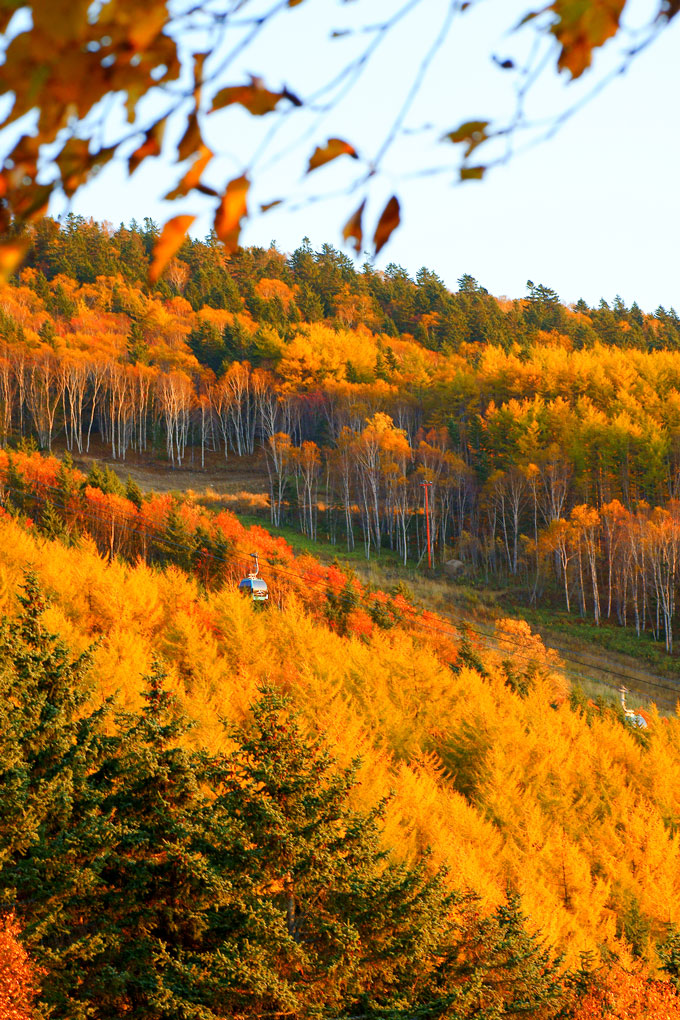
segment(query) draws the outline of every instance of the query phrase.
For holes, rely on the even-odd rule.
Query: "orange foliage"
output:
[[[37,974],[25,950],[18,940],[21,928],[12,914],[0,918],[0,1020],[29,1020],[34,1016],[32,1005],[38,991]]]
[[[639,974],[633,974],[620,970],[616,970],[609,973],[600,986],[582,999],[574,1016],[574,1020],[680,1020],[680,998],[669,983],[657,980],[650,980]]]

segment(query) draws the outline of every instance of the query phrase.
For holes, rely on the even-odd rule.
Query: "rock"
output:
[[[445,562],[443,566],[444,572],[450,577],[457,577],[464,573],[466,569],[464,563],[458,559],[452,559]]]

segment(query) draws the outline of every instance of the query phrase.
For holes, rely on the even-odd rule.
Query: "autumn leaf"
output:
[[[229,183],[216,212],[214,223],[215,232],[230,253],[237,249],[240,232],[241,221],[247,214],[247,196],[250,185],[248,178],[244,175],[233,180]]]
[[[392,196],[388,202],[378,222],[374,236],[373,241],[375,248],[375,254],[377,255],[387,242],[395,229],[399,226],[400,220],[400,205],[396,196]]]
[[[255,116],[261,116],[274,111],[281,99],[288,99],[294,106],[303,106],[301,100],[286,89],[279,92],[271,91],[266,88],[261,78],[252,76],[249,84],[227,87],[220,90],[213,99],[210,113],[214,112],[233,104],[240,104]]]
[[[338,138],[332,138],[327,141],[325,146],[316,148],[310,159],[307,171],[308,173],[329,162],[345,154],[350,156],[355,159],[359,158],[357,152],[351,144]]]
[[[557,16],[550,30],[562,47],[558,62],[559,70],[569,70],[572,79],[578,78],[591,64],[593,49],[601,46],[618,31],[620,18],[627,0],[592,0],[587,5],[580,0],[556,0],[549,9]]]
[[[87,180],[94,168],[109,161],[115,152],[115,146],[103,148],[94,153],[89,153],[89,143],[86,139],[70,138],[64,145],[61,151],[54,161],[59,168],[61,175],[61,185],[66,195],[70,196]]]
[[[184,134],[178,145],[178,156],[180,161],[185,160],[195,152],[202,143],[202,137],[196,113],[194,111],[188,118],[187,126]]]
[[[192,215],[180,215],[173,218],[166,223],[153,251],[153,258],[148,274],[150,282],[155,283],[159,278],[165,267],[184,241],[186,234],[196,217]]]
[[[446,134],[443,138],[455,144],[467,143],[465,154],[465,158],[469,157],[472,152],[483,142],[487,140],[488,136],[486,130],[489,125],[489,121],[478,120],[465,122],[456,129]]]
[[[146,158],[160,155],[165,124],[165,117],[156,123],[145,133],[144,141],[130,156],[128,160],[128,171],[131,175],[135,170]]]
[[[199,187],[202,174],[208,164],[212,160],[214,153],[206,146],[203,143],[199,148],[194,161],[187,172],[180,181],[177,186],[165,195],[165,200],[172,200],[188,194],[194,189]]]
[[[14,191],[12,197],[12,206],[16,217],[23,222],[29,222],[40,218],[47,213],[50,198],[56,186],[56,181],[43,185],[36,185],[32,184]],[[3,230],[7,229],[8,224],[1,221]],[[0,216],[5,216],[6,210],[0,209]]]
[[[11,239],[0,243],[0,280],[6,281],[21,264],[25,256],[28,249],[29,243],[28,239]]]
[[[482,165],[478,166],[470,167],[462,167],[460,170],[460,177],[461,181],[472,180],[482,180],[486,167]]]
[[[136,5],[134,18],[131,22],[128,32],[128,38],[134,49],[138,51],[147,49],[156,38],[161,34],[168,19],[168,13],[165,0],[155,0],[151,2],[145,0],[144,5]]]
[[[32,9],[32,18],[36,29],[52,39],[54,44],[67,43],[82,39],[88,29],[88,10],[90,3],[86,0],[50,0],[50,3],[34,3]],[[14,8],[14,3],[7,6]]]
[[[365,198],[346,223],[343,229],[343,237],[345,242],[354,237],[354,248],[358,255],[361,250],[363,237],[362,222],[363,211],[367,200]]]

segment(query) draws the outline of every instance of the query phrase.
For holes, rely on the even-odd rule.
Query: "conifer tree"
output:
[[[99,488],[103,493],[108,494],[124,495],[125,488],[114,470],[107,465],[101,465],[98,461],[93,461],[84,483],[94,488]]]
[[[210,925],[223,962],[223,1008],[226,1015],[258,1015],[269,1011],[311,1016],[320,1011],[372,1012],[383,1007],[397,1008],[408,1003],[414,976],[429,960],[446,925],[447,911],[455,899],[445,893],[441,876],[428,877],[425,863],[412,867],[391,862],[380,841],[381,804],[368,814],[353,811],[347,800],[357,777],[358,761],[341,770],[319,742],[305,737],[286,699],[267,689],[252,707],[252,726],[235,731],[236,750],[220,764],[214,778],[219,788],[212,814],[226,828],[220,840],[219,873],[231,876],[233,893],[227,909],[215,910]],[[189,955],[186,974],[195,972],[200,960]]]
[[[667,937],[657,950],[658,955],[661,962],[661,969],[669,975],[671,981],[678,992],[680,992],[680,932],[676,928],[672,928]]]
[[[5,492],[5,497],[4,501],[7,508],[10,512],[23,512],[26,504],[26,485],[23,476],[17,467],[15,459],[10,453],[8,456],[8,462],[5,471],[5,478],[3,488]]]
[[[168,511],[162,533],[155,540],[156,554],[161,564],[175,563],[188,572],[191,569],[195,554],[197,542],[196,535],[188,529],[179,511],[179,504],[175,501]]]
[[[86,707],[92,691],[85,678],[91,660],[88,653],[72,659],[65,644],[47,630],[41,618],[47,602],[33,574],[27,574],[20,600],[22,610],[17,620],[0,624],[0,785],[4,794],[0,800],[0,900],[23,919],[23,937],[39,966],[47,968],[44,986],[46,1001],[56,1008],[68,998],[63,986],[74,981],[91,956],[97,935],[87,904],[96,902],[98,855],[105,839],[99,808],[107,783],[106,768],[111,742],[102,729],[107,706],[91,712]]]
[[[143,494],[141,489],[137,483],[132,478],[128,473],[125,485],[125,497],[139,509],[141,508],[143,501]]]
[[[90,907],[98,919],[100,947],[73,993],[100,1017],[132,1016],[165,1020],[190,1017],[215,1018],[199,980],[183,974],[178,962],[189,949],[197,948],[201,962],[199,971],[215,975],[215,957],[205,948],[211,910],[219,910],[230,895],[230,880],[216,871],[210,810],[205,790],[207,755],[185,749],[178,743],[188,728],[165,687],[163,671],[157,663],[147,682],[142,713],[118,718],[120,738],[111,791],[101,808],[108,821],[109,835],[98,895]]]

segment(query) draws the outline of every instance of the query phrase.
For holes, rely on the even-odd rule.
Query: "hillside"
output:
[[[367,265],[360,270],[329,245],[314,253],[306,243],[288,256],[275,249],[240,249],[228,260],[216,240],[186,241],[157,286],[145,281],[157,228],[149,221],[116,230],[70,216],[61,226],[47,219],[35,226],[26,269],[0,292],[0,440],[12,444],[29,433],[44,450],[65,448],[74,455],[200,469],[219,492],[242,475],[241,461],[254,471],[257,510],[267,493],[269,521],[373,558],[387,550],[417,570],[427,562],[427,527],[433,565],[457,558],[474,584],[506,589],[514,606],[542,625],[551,623],[534,610],[592,622],[589,633],[613,650],[648,657],[659,673],[676,669],[655,647],[672,657],[680,528],[677,499],[680,474],[680,351],[674,310],[643,314],[636,305],[564,306],[548,286],[530,284],[527,297],[513,301],[493,297],[467,275],[453,294],[427,269],[412,280],[397,265],[380,274]],[[428,523],[424,516],[423,485],[428,484]]]
[[[539,640],[521,624],[508,620],[497,628],[500,653],[472,646],[450,634],[441,620],[411,611],[400,595],[362,594],[358,584],[349,611],[337,616],[348,580],[305,557],[296,560],[281,539],[268,542],[264,529],[245,530],[225,512],[214,518],[183,501],[165,510],[165,519],[202,529],[201,536],[229,532],[233,543],[224,557],[225,575],[206,575],[198,561],[188,576],[177,564],[187,552],[183,542],[170,546],[167,527],[147,530],[147,561],[125,562],[133,553],[121,543],[113,559],[106,554],[111,518],[120,526],[124,497],[99,491],[95,513],[92,485],[62,467],[60,484],[72,490],[68,514],[48,499],[28,513],[0,517],[0,587],[3,613],[17,617],[16,595],[29,568],[51,600],[44,622],[78,654],[95,642],[90,669],[95,706],[111,696],[117,705],[136,712],[155,659],[161,655],[167,672],[166,687],[195,726],[183,738],[195,751],[221,755],[232,746],[228,726],[245,724],[263,683],[289,695],[309,734],[319,734],[340,768],[362,756],[351,804],[366,812],[388,794],[381,839],[399,859],[413,863],[430,847],[429,869],[446,868],[450,888],[476,892],[483,913],[502,907],[508,894],[519,894],[528,925],[577,968],[583,959],[604,960],[642,974],[659,966],[656,950],[677,922],[680,910],[680,849],[678,845],[680,721],[651,716],[644,736],[632,730],[614,710],[570,696]],[[259,611],[235,591],[235,582],[254,538],[273,563],[265,568],[274,596],[267,611]],[[18,454],[9,463],[14,488],[27,501],[60,465],[33,455]],[[400,618],[371,617],[371,603],[401,609]],[[141,513],[161,516],[158,496],[142,500]],[[11,646],[4,646],[4,670],[11,666]],[[47,538],[62,523],[60,538]],[[46,959],[33,938],[38,960]],[[276,564],[287,569],[277,578]]]
[[[402,595],[366,590],[354,579],[307,556],[295,557],[282,539],[269,539],[263,528],[244,529],[231,514],[210,515],[189,502],[154,496],[136,504],[92,486],[72,471],[64,484],[72,491],[66,513],[56,496],[24,511],[29,517],[2,516],[3,610],[15,612],[14,591],[29,566],[55,598],[47,620],[79,652],[101,634],[93,659],[100,699],[112,695],[128,708],[138,706],[141,679],[158,653],[169,663],[171,686],[198,727],[192,739],[202,746],[217,747],[220,717],[241,720],[264,680],[292,693],[312,725],[322,728],[340,761],[347,762],[359,747],[366,758],[362,787],[369,802],[401,775],[390,831],[405,855],[428,843],[469,884],[494,904],[508,881],[521,890],[536,921],[554,941],[584,950],[617,935],[608,920],[615,903],[624,915],[634,889],[658,936],[676,913],[675,899],[658,898],[659,885],[640,882],[640,868],[651,834],[644,826],[636,836],[633,816],[658,814],[659,866],[668,871],[668,889],[674,887],[677,863],[673,822],[679,813],[671,763],[677,750],[678,720],[654,721],[644,738],[627,729],[615,712],[571,702],[563,679],[539,641],[520,622],[502,620],[496,631],[501,653],[480,647],[474,653],[440,618],[412,609]],[[258,612],[234,590],[256,540],[272,595],[268,612]],[[24,503],[60,469],[57,461],[18,454],[11,461],[15,475],[24,478]],[[571,820],[559,837],[580,893],[565,891],[565,875],[555,868],[554,822],[569,815]],[[593,887],[577,862],[592,855],[587,872],[601,875],[602,914],[594,910]],[[198,549],[191,565],[187,557],[192,529],[205,543],[212,532],[214,565],[207,571],[208,546]],[[420,806],[400,802],[412,784],[431,790]],[[432,824],[452,811],[458,820],[444,836]],[[147,563],[129,541],[142,535]],[[124,510],[149,523],[125,525]],[[607,847],[605,832],[621,844],[618,851]],[[609,808],[599,821],[605,788]],[[10,492],[9,504],[15,511],[17,485]],[[60,541],[48,538],[62,525]],[[535,825],[536,841],[524,843]],[[581,901],[583,914],[567,905]],[[621,832],[615,819],[629,818]],[[634,853],[627,840],[642,841]],[[110,558],[110,534],[117,545]],[[511,776],[524,777],[516,789]]]

